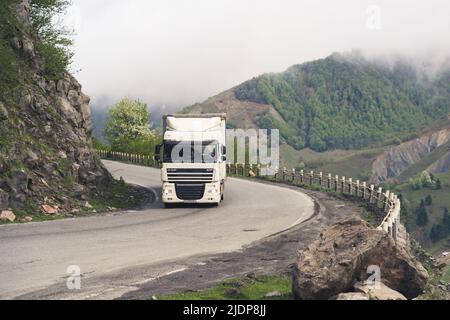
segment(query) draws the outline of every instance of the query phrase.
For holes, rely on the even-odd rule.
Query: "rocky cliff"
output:
[[[22,0],[12,4],[10,10],[15,14],[15,18],[2,17],[1,34],[4,54],[2,58],[9,57],[15,74],[10,83],[6,83],[6,77],[2,77],[2,90],[0,94],[0,210],[9,208],[19,215],[55,212],[68,212],[80,206],[88,195],[101,195],[104,188],[112,179],[92,149],[91,140],[92,125],[89,105],[89,97],[82,92],[82,88],[75,78],[67,72],[58,79],[49,80],[44,75],[45,62],[36,49],[39,41],[30,30],[30,0]],[[11,21],[16,18],[19,23]]]
[[[450,143],[450,129],[444,129],[429,133],[424,135],[414,140],[406,142],[394,147],[390,148],[377,158],[372,165],[372,182],[379,183],[397,177],[412,165],[416,164],[440,148],[445,147]],[[446,152],[445,156],[438,159],[428,167],[430,173],[434,173],[447,171],[450,167],[450,154]]]

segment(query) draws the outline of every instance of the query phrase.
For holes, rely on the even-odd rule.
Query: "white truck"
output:
[[[226,177],[226,114],[211,114],[189,115],[178,114],[174,115],[164,115],[163,120],[163,144],[156,147],[155,158],[162,163],[161,175],[162,183],[162,200],[166,207],[179,203],[208,203],[218,205],[224,198],[224,193]]]

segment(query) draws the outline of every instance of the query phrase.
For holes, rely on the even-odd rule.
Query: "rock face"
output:
[[[428,275],[426,271],[418,261],[412,256],[407,248],[396,245],[392,239],[383,231],[377,230],[369,226],[366,222],[355,216],[355,217],[336,224],[330,227],[323,232],[320,239],[313,243],[305,250],[299,253],[293,275],[293,290],[295,298],[304,300],[319,299],[328,299],[341,293],[353,291],[353,286],[358,282],[365,281],[371,276],[367,272],[369,267],[379,268],[381,275],[381,280],[384,284],[410,298],[418,296],[423,290],[427,282]]]
[[[91,137],[92,126],[89,105],[89,97],[82,92],[81,86],[74,77],[66,73],[58,79],[50,79],[44,76],[45,61],[35,49],[37,41],[30,30],[30,0],[23,0],[15,8],[17,17],[23,28],[8,39],[16,59],[26,64],[26,71],[18,70],[27,75],[26,82],[16,84],[11,92],[0,94],[0,209],[30,207],[38,213],[41,205],[58,206],[63,211],[69,212],[71,208],[80,206],[83,194],[100,194],[111,178],[92,148]]]
[[[391,148],[375,160],[372,166],[372,181],[377,184],[396,177],[406,170],[407,168],[421,160],[437,149],[449,143],[450,143],[450,129],[446,129],[427,134],[417,139],[403,143],[398,146]],[[437,172],[443,172],[446,168],[450,168],[450,158],[447,154],[447,158],[436,164],[436,168],[432,168],[432,173]]]

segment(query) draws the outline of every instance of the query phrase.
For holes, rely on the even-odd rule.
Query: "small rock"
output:
[[[40,179],[42,184],[46,187],[49,187],[48,183],[43,179],[42,178]]]
[[[270,292],[265,295],[266,298],[280,297],[283,295],[278,291],[272,291],[274,292]]]
[[[369,300],[369,296],[363,293],[357,292],[351,292],[349,293],[343,293],[339,294],[336,298],[336,300]]]
[[[67,159],[67,154],[63,151],[62,150],[58,152],[58,157],[62,159]]]
[[[356,291],[362,292],[367,295],[372,299],[381,300],[407,300],[405,296],[398,292],[390,288],[383,283],[379,282],[379,283],[373,285],[369,285],[362,283],[356,283],[354,287]]]
[[[58,209],[59,208],[48,205],[45,205],[45,204],[41,206],[43,213],[47,215],[52,215],[58,213]]]
[[[16,218],[15,214],[11,211],[9,210],[5,210],[1,212],[0,217],[0,221],[7,221],[14,222]]]
[[[156,296],[153,295],[152,298],[152,300],[158,300]]]
[[[87,200],[84,205],[85,208],[92,209],[93,207]]]
[[[24,223],[31,222],[33,220],[31,216],[27,216],[25,217],[20,219],[20,222]]]
[[[249,170],[249,175],[250,177],[254,177],[257,175],[251,170]]]

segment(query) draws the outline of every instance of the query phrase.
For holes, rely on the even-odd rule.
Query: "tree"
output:
[[[437,179],[436,182],[436,189],[438,190],[442,189],[442,187],[440,179]]]
[[[443,219],[442,223],[445,228],[448,234],[449,232],[450,234],[450,214],[448,208],[445,208],[444,210]]]
[[[430,206],[431,206],[433,201],[431,195],[428,195],[425,199],[425,205]]]
[[[422,200],[420,205],[418,209],[418,213],[417,217],[416,224],[420,227],[427,225],[428,221],[428,214],[426,209],[425,202]]]
[[[136,100],[132,100],[129,98],[124,98],[109,110],[108,116],[109,117],[105,125],[104,134],[111,146],[112,150],[126,152],[133,152],[129,149],[133,146],[136,148],[146,148],[147,141],[154,141],[154,136],[150,129],[150,114],[146,104]],[[152,150],[147,150],[146,154]]]
[[[73,54],[70,48],[73,43],[71,38],[72,32],[54,22],[55,17],[62,15],[71,4],[71,0],[30,0],[30,13],[32,28],[36,38],[40,40],[36,44],[36,49],[45,62],[45,74],[46,78],[54,80],[62,77],[63,73],[70,64]]]
[[[446,233],[442,225],[438,224],[434,224],[430,232],[430,240],[431,238],[432,242],[436,242],[442,239],[446,236]]]

